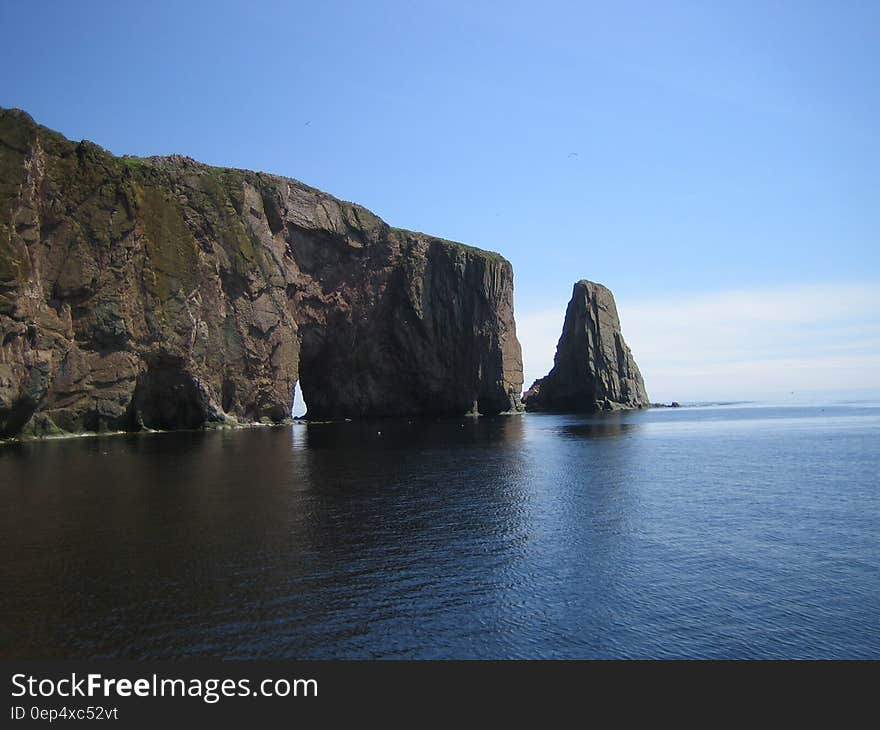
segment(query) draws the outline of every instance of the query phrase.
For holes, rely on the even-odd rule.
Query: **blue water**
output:
[[[0,653],[1,657],[460,658],[880,658],[880,408],[868,403],[784,408],[737,404],[588,417],[533,414],[497,418],[297,425],[291,428],[80,439],[0,447]]]

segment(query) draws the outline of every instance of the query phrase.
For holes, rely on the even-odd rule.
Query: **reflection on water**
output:
[[[381,419],[309,424],[303,423],[294,424],[295,443],[301,443],[310,449],[353,449],[406,450],[416,448],[443,449],[461,446],[482,446],[511,445],[523,436],[523,416],[497,418],[470,418],[431,420]],[[300,441],[303,431],[306,437]]]
[[[876,440],[880,426],[878,409],[737,409],[660,411],[590,417],[543,415],[427,421],[384,420],[224,432],[137,435],[9,446],[0,450],[0,581],[15,588],[0,593],[0,657],[431,657],[880,656],[880,563],[875,526],[880,513]]]
[[[619,437],[640,427],[638,423],[628,422],[620,418],[612,419],[611,417],[604,421],[566,424],[559,427],[559,434],[564,437],[579,438],[586,438]]]

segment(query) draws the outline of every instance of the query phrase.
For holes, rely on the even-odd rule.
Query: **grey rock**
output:
[[[522,398],[527,411],[590,412],[649,407],[650,403],[642,377],[629,348],[622,337],[617,309],[612,293],[605,286],[585,280],[575,283],[568,306],[552,369],[548,375],[535,381]]]

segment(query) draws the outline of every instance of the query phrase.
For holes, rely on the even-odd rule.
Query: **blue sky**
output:
[[[0,25],[8,30],[0,47],[0,105],[23,107],[38,120],[74,139],[89,138],[118,154],[186,154],[206,162],[283,173],[367,206],[391,223],[499,251],[512,261],[516,274],[516,304],[528,381],[547,370],[572,284],[579,277],[601,281],[616,293],[624,329],[654,398],[679,400],[765,396],[788,391],[795,371],[798,389],[828,389],[834,358],[850,358],[851,371],[830,389],[880,388],[880,331],[874,294],[880,287],[880,137],[876,129],[880,114],[880,3],[872,2],[429,2],[213,3],[45,2],[6,0],[0,6]],[[818,295],[847,301],[830,319],[814,306]],[[694,337],[681,336],[689,321],[695,323]],[[683,362],[709,375],[698,378]]]

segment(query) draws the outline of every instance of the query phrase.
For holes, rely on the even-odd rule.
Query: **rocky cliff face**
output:
[[[299,381],[312,418],[500,412],[518,408],[522,380],[520,347],[514,331],[512,266],[498,255],[418,233],[393,228],[362,207],[338,200],[292,179],[247,171],[209,167],[184,157],[118,158],[89,142],[74,143],[37,124],[24,112],[0,110],[0,437],[59,432],[195,427],[207,424],[282,420],[289,416],[295,383]]]
[[[643,379],[628,347],[622,338],[616,305],[612,293],[604,286],[582,279],[574,285],[572,297],[567,308],[562,334],[559,340],[553,368],[547,376],[536,381],[524,395],[523,399],[527,410],[541,410],[575,412],[590,412],[620,408],[641,408],[649,405]]]

